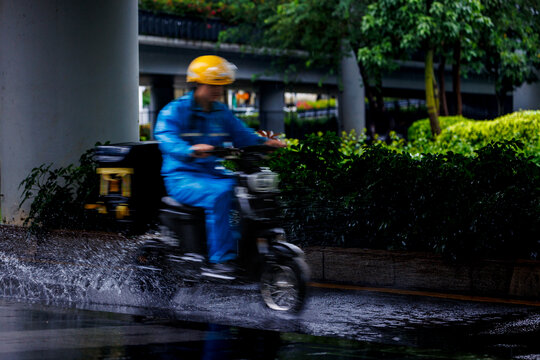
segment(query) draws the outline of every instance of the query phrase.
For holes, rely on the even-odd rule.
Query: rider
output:
[[[193,59],[187,70],[187,82],[192,84],[195,89],[186,95],[171,102],[160,111],[154,131],[155,138],[160,142],[159,146],[163,156],[162,174],[168,194],[180,203],[205,208],[208,256],[214,272],[233,272],[230,262],[237,257],[237,242],[229,223],[229,213],[232,206],[234,179],[215,167],[217,158],[206,153],[216,147],[232,143],[237,147],[264,144],[276,147],[285,146],[281,141],[262,137],[246,126],[223,104],[217,101],[224,93],[224,86],[234,82],[236,67],[223,58],[211,54]]]

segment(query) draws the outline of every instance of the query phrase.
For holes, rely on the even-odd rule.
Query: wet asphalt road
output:
[[[449,327],[445,329],[445,325],[416,327],[414,345],[404,345],[395,338],[392,343],[381,339],[377,341],[361,341],[344,339],[337,336],[314,336],[299,332],[276,331],[208,323],[183,321],[164,311],[131,309],[135,314],[80,309],[76,304],[47,304],[10,299],[0,299],[0,359],[240,359],[310,359],[314,358],[335,359],[484,359],[511,358],[511,350],[502,351],[479,346],[475,347],[448,342],[447,338],[468,342],[482,340],[482,332],[497,331],[497,327],[476,325],[478,333],[470,333],[475,326]],[[522,348],[520,356],[514,347],[514,358],[538,359],[536,354],[525,354]],[[102,305],[95,304],[85,307],[98,308],[108,308]],[[396,337],[404,333],[394,329]],[[499,319],[498,324],[505,323],[504,319]],[[115,306],[108,306],[111,310],[115,310]],[[472,335],[473,339],[465,340]]]
[[[328,289],[312,287],[304,311],[298,316],[278,314],[262,306],[256,285],[235,285],[200,284],[189,287],[182,287],[172,294],[144,292],[134,285],[136,275],[130,265],[136,243],[119,245],[112,241],[98,247],[78,241],[79,247],[43,248],[37,252],[30,245],[16,249],[0,244],[0,359],[83,359],[216,358],[225,359],[268,358],[319,358],[452,359],[503,358],[540,359],[540,307],[533,306],[464,301],[440,298],[350,290]]]
[[[281,342],[279,333],[232,328],[213,324],[191,323],[149,318],[106,312],[89,311],[5,300],[0,300],[0,359],[171,359],[175,358],[190,359],[218,359],[261,358],[273,359]]]
[[[343,290],[311,289],[311,296],[304,312],[297,316],[278,315],[264,308],[259,301],[256,288],[246,287],[195,288],[181,290],[169,301],[146,294],[123,294],[132,300],[144,299],[144,303],[126,305],[122,293],[97,296],[88,293],[85,301],[71,302],[56,300],[35,299],[31,302],[13,294],[0,299],[0,359],[146,359],[199,358],[203,359],[300,358],[311,358],[317,354],[323,358],[448,359],[473,359],[496,358],[540,359],[539,337],[540,309],[532,307],[503,305]]]

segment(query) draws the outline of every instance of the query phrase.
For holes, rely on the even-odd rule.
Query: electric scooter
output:
[[[223,159],[235,169],[229,173],[238,181],[233,193],[238,207],[231,221],[236,221],[241,234],[238,246],[237,270],[230,274],[215,274],[205,270],[208,265],[206,243],[205,216],[204,209],[179,203],[169,196],[162,197],[158,215],[160,225],[159,236],[145,242],[138,251],[136,260],[139,271],[143,272],[148,271],[158,273],[167,280],[163,282],[166,286],[185,285],[201,282],[240,283],[258,283],[263,302],[271,309],[278,311],[297,312],[301,310],[306,296],[306,284],[309,279],[309,268],[305,261],[303,250],[285,240],[285,231],[280,227],[278,199],[278,174],[260,165],[269,152],[276,149],[265,145],[240,148],[217,148],[209,154]]]

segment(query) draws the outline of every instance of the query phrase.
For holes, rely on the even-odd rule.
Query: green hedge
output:
[[[493,141],[502,141],[514,139],[521,141],[524,145],[521,151],[527,156],[531,157],[535,163],[540,164],[540,111],[520,111],[497,118],[493,120],[477,121],[459,117],[441,117],[440,121],[442,130],[441,134],[434,140],[429,127],[429,120],[425,119],[417,121],[408,130],[409,143],[403,149],[412,153],[441,153],[454,152],[469,156],[474,155],[475,151]]]
[[[464,260],[475,258],[537,258],[539,249],[540,199],[540,168],[519,152],[519,143],[509,141],[489,144],[478,151],[475,157],[468,157],[458,154],[427,154],[420,157],[394,151],[380,144],[362,147],[361,151],[344,154],[342,139],[330,133],[323,136],[312,135],[289,148],[278,151],[272,158],[271,167],[281,174],[285,220],[292,240],[304,245],[323,245],[436,252],[453,259]]]

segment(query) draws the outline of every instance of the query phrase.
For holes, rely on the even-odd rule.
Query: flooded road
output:
[[[5,359],[171,359],[309,359],[317,358],[332,359],[448,359],[496,359],[492,356],[453,351],[389,345],[301,334],[173,320],[165,317],[139,316],[99,311],[92,311],[19,301],[0,299],[0,358]]]
[[[358,358],[416,359],[421,358],[454,358],[458,359],[493,358],[540,359],[540,308],[535,306],[488,303],[353,290],[310,287],[308,300],[302,313],[294,316],[276,313],[263,305],[256,285],[222,285],[206,283],[180,287],[172,291],[149,292],[140,286],[140,275],[131,264],[138,242],[121,242],[113,238],[99,244],[79,238],[76,246],[64,243],[44,246],[31,243],[9,248],[4,240],[0,249],[0,332],[0,344],[13,344],[0,347],[0,358],[29,359],[39,358],[32,351],[45,352],[49,358],[58,358],[58,351],[66,351],[64,358],[108,358],[137,359],[144,354],[151,358],[186,352],[186,358],[213,358],[202,356],[208,338],[219,338],[220,352],[231,355],[230,359],[253,358],[252,345],[264,349],[269,344],[263,354],[273,354],[274,358],[307,358],[309,354],[325,354],[323,358]],[[143,276],[148,284],[157,281],[151,272]]]

